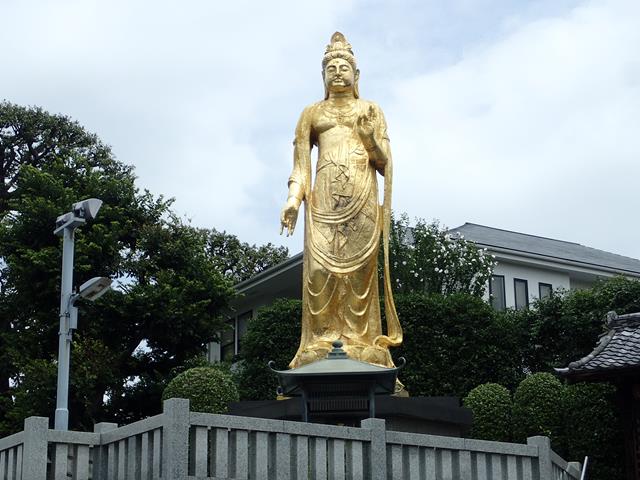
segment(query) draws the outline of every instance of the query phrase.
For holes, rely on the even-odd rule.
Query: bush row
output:
[[[614,400],[615,388],[607,384],[578,383],[567,386],[550,373],[536,373],[525,378],[515,390],[513,397],[508,389],[496,383],[488,383],[477,386],[464,399],[463,404],[474,412],[474,420],[471,432],[472,437],[485,440],[526,442],[527,437],[538,435],[548,436],[555,451],[565,458],[582,461],[585,456],[589,455],[589,478],[595,480],[606,480],[623,477],[623,453],[624,449],[616,404]]]

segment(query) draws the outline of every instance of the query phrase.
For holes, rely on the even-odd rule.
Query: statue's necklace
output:
[[[336,122],[340,124],[344,124],[353,117],[356,109],[356,102],[351,102],[345,105],[339,106],[329,103],[327,104],[326,111],[327,115],[333,118]]]

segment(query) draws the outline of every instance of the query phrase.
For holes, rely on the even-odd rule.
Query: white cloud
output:
[[[176,199],[175,209],[201,225],[225,229],[250,242],[280,241],[278,217],[291,165],[291,138],[301,108],[321,98],[320,59],[332,32],[342,29],[353,44],[362,72],[361,93],[382,105],[388,119],[396,166],[394,196],[396,209],[427,218],[438,217],[450,225],[468,221],[571,240],[640,258],[639,229],[633,222],[635,180],[640,172],[638,126],[640,67],[635,50],[640,42],[640,5],[637,0],[617,1],[542,0],[534,3],[515,0],[369,2],[330,0],[321,5],[295,1],[182,2],[158,1],[27,0],[2,2],[3,65],[11,65],[0,77],[1,98],[68,114],[112,145],[119,159],[136,166],[140,186]],[[282,240],[294,251],[301,247],[302,236],[299,228],[294,240]],[[610,235],[620,228],[628,235]]]
[[[469,221],[575,241],[640,257],[637,226],[633,236],[612,235],[615,230],[626,230],[639,203],[633,194],[635,180],[640,174],[640,136],[637,131],[640,102],[640,64],[636,52],[640,39],[640,4],[633,1],[590,2],[559,17],[524,22],[498,40],[472,49],[456,64],[397,83],[387,115],[392,126],[396,164],[396,208],[422,216],[439,217],[451,224]]]
[[[315,90],[320,90],[319,62],[338,15],[349,11],[351,2],[329,1],[311,15],[303,2],[197,2],[192,5],[167,1],[147,2],[73,0],[58,2],[13,2],[8,7],[0,39],[13,48],[5,49],[3,62],[17,67],[0,81],[4,98],[17,103],[42,105],[46,109],[71,115],[110,144],[121,161],[135,164],[140,186],[176,198],[175,209],[194,219],[195,224],[227,229],[251,241],[262,241],[260,230],[267,222],[276,234],[278,226],[277,210],[268,222],[258,213],[256,193],[272,178],[273,145],[264,143],[276,137],[288,147],[297,115]],[[282,198],[286,197],[286,179],[291,162],[279,162],[278,187]],[[287,121],[286,133],[272,134],[270,139],[257,139],[265,130],[277,128]],[[284,105],[296,96],[308,97],[294,106]],[[309,59],[308,51],[318,54]]]

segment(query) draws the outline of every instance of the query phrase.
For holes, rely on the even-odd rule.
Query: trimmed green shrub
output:
[[[544,435],[551,439],[553,449],[560,454],[564,454],[563,429],[563,415],[566,392],[562,383],[553,375],[549,373],[537,373],[529,376],[522,381],[515,391],[513,405],[513,437],[516,442],[526,442],[527,437],[539,435]]]
[[[623,437],[620,427],[619,413],[614,399],[616,390],[612,385],[597,383],[578,383],[566,386],[565,421],[565,432],[567,448],[567,459],[581,461],[587,454],[590,459],[588,470],[588,478],[594,480],[606,480],[624,477],[624,448]]]
[[[404,334],[403,345],[391,351],[395,358],[405,356],[408,365],[400,372],[400,379],[412,396],[423,396],[451,395],[463,397],[473,388],[481,383],[494,382],[513,388],[522,377],[521,358],[518,354],[519,334],[515,324],[510,322],[510,318],[499,315],[482,299],[466,294],[438,295],[407,294],[396,296],[396,306]]]
[[[510,392],[504,386],[494,383],[487,383],[478,386],[472,390],[463,400],[464,406],[472,410],[474,418],[470,434],[472,438],[507,442],[511,440],[511,431],[512,401]]]
[[[171,380],[163,392],[162,400],[173,398],[185,398],[190,400],[190,411],[209,413],[227,413],[229,403],[239,400],[237,388],[230,375],[218,368],[211,367],[199,367],[188,369]]]
[[[247,331],[242,340],[242,348],[239,366],[235,379],[239,389],[240,397],[244,400],[270,400],[276,398],[277,377],[268,367],[267,363],[273,359],[277,369],[286,369],[293,358],[300,342],[301,328],[301,300],[278,299],[272,304],[259,310],[257,316],[249,321]]]

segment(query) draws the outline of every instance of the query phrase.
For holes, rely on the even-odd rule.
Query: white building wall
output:
[[[507,308],[515,308],[515,290],[514,279],[520,279],[527,280],[528,287],[529,301],[531,302],[539,297],[539,283],[551,284],[554,290],[561,288],[569,290],[570,286],[570,278],[568,272],[561,272],[548,269],[532,267],[506,261],[502,261],[498,258],[498,263],[494,270],[494,275],[501,275],[505,277],[505,296]],[[488,300],[488,287],[484,298]]]

